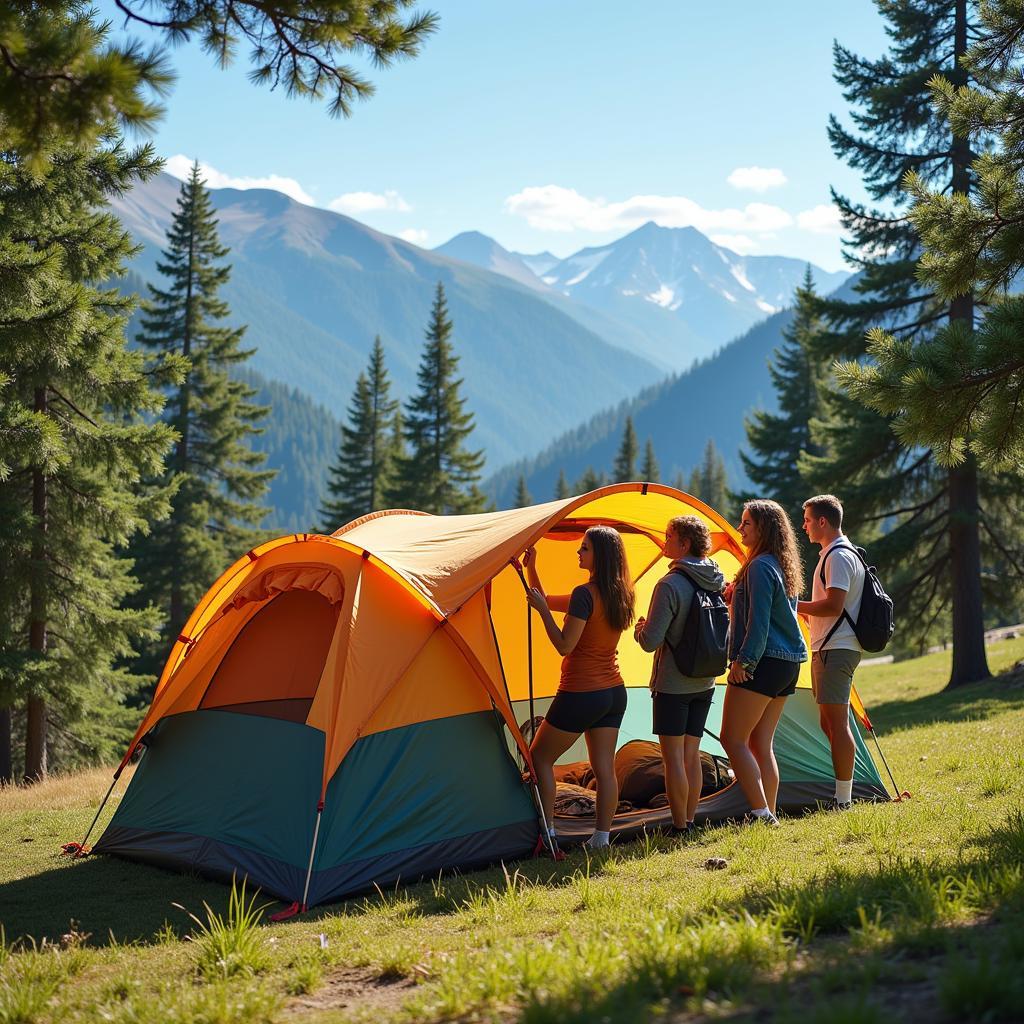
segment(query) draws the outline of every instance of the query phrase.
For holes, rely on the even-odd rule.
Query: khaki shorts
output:
[[[862,652],[845,649],[833,649],[813,653],[811,664],[812,688],[818,704],[849,704],[854,673],[861,660]]]

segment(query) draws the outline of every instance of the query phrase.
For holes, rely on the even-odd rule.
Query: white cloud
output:
[[[745,235],[713,234],[708,237],[716,244],[729,249],[741,255],[749,254],[757,250],[760,246],[760,242],[754,240]]]
[[[788,180],[782,170],[777,168],[763,168],[756,166],[735,168],[726,180],[729,184],[738,189],[762,192],[785,185]]]
[[[226,174],[200,161],[200,172],[209,188],[233,188],[241,190],[254,189],[268,189],[280,192],[303,204],[313,206],[316,202],[301,186],[295,179],[272,174],[264,177],[234,177]],[[190,176],[193,160],[186,156],[179,154],[168,158],[165,164],[165,170],[178,179],[185,180]]]
[[[382,193],[377,193],[364,191],[348,193],[339,196],[328,203],[327,208],[333,211],[350,215],[358,215],[370,212],[388,211],[409,212],[412,208],[397,191],[388,190]]]
[[[680,196],[639,195],[619,202],[610,202],[602,197],[588,198],[574,190],[555,185],[528,187],[505,199],[505,209],[512,214],[524,217],[531,226],[539,230],[566,232],[577,230],[600,232],[630,230],[648,221],[667,227],[692,226],[702,231],[723,230],[730,233],[765,233],[792,225],[792,215],[779,207],[761,203],[749,203],[744,208],[706,209],[691,199]]]
[[[816,234],[832,235],[842,233],[842,228],[838,210],[833,204],[820,204],[797,215],[797,224],[803,230]]]
[[[398,233],[398,237],[406,241],[416,245],[421,246],[425,244],[428,238],[428,231],[423,229],[408,228]]]

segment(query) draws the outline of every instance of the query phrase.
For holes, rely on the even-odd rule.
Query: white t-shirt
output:
[[[844,609],[855,622],[860,610],[865,576],[865,570],[857,554],[849,549],[850,543],[845,535],[840,534],[835,541],[821,552],[814,573],[812,587],[812,600],[816,601],[826,599],[828,588],[834,588],[846,591]],[[837,620],[827,616],[808,616],[808,621],[812,651],[839,649],[859,651],[863,650],[848,619],[843,618],[823,649],[822,642]],[[835,547],[846,544],[847,550],[840,549],[829,555],[825,568],[825,584],[821,583],[821,567],[826,554]]]

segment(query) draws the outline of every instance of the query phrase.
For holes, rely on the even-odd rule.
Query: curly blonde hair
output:
[[[803,565],[792,525],[785,511],[777,502],[766,499],[757,499],[744,503],[743,510],[749,513],[757,529],[758,541],[748,554],[738,576],[745,577],[749,566],[756,557],[762,554],[772,554],[780,565],[787,595],[792,598],[799,596],[803,588]]]

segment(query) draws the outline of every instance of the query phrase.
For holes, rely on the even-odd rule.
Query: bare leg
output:
[[[700,758],[700,737],[684,736],[685,746],[685,753],[684,757],[688,782],[687,821],[693,821],[701,794],[703,783],[703,773]]]
[[[775,815],[779,785],[779,774],[773,747],[773,738],[785,704],[786,697],[778,697],[770,700],[750,737],[749,746],[759,768],[762,786],[768,809]]]
[[[685,736],[664,736],[658,735],[665,772],[666,787],[673,824],[678,828],[683,828],[688,820],[689,790],[689,782],[685,760]]]
[[[855,760],[855,746],[849,723],[849,704],[821,704],[818,709],[824,726],[827,721],[828,727],[825,731],[830,741],[833,767],[836,779],[844,781],[852,779]]]
[[[603,727],[588,730],[584,733],[591,765],[597,782],[596,814],[596,828],[600,831],[610,831],[618,802],[618,785],[614,767],[614,759],[619,729]]]
[[[726,689],[721,735],[722,744],[729,758],[731,766],[752,809],[756,811],[769,807],[762,783],[760,768],[748,744],[752,733],[772,698],[729,684]]]
[[[539,792],[545,819],[549,827],[553,827],[554,819],[554,801],[556,788],[553,773],[553,767],[558,758],[575,743],[579,734],[557,729],[544,720],[539,727],[530,749],[532,762],[536,773]]]

